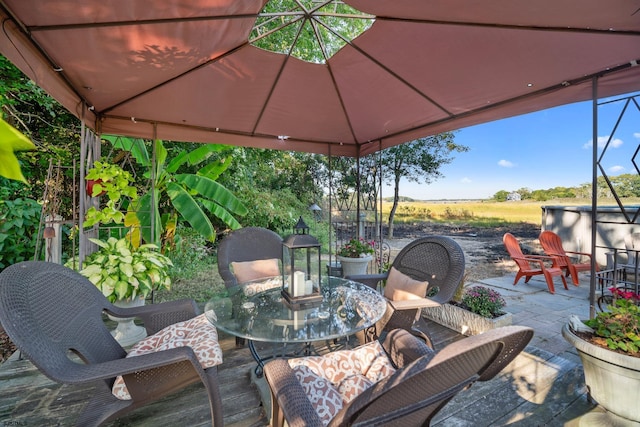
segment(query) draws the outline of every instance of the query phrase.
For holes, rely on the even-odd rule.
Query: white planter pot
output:
[[[583,364],[585,379],[591,397],[606,410],[611,423],[606,425],[627,426],[640,426],[640,411],[637,406],[640,401],[640,358],[624,355],[592,344],[584,340],[573,333],[566,323],[562,330],[563,337],[576,348]]]
[[[339,256],[336,256],[342,267],[343,273],[343,277],[354,275],[359,275],[367,273],[367,269],[369,262],[374,258],[371,256],[362,257],[358,258],[354,258]]]
[[[134,322],[134,318],[119,318],[111,316],[107,316],[113,321],[117,322],[117,327],[111,333],[121,346],[126,347],[134,344],[141,340],[147,336],[145,328],[135,324]],[[115,306],[123,308],[127,308],[143,306],[145,303],[145,298],[137,298],[133,300],[119,300],[114,303]]]
[[[512,313],[507,313],[497,318],[489,319],[476,314],[452,304],[444,304],[439,307],[431,307],[423,309],[423,315],[433,321],[467,336],[476,335],[489,330],[504,326],[512,325]]]

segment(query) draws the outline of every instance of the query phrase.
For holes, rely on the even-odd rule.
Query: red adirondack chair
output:
[[[520,279],[525,276],[525,283],[529,282],[530,278],[537,275],[544,275],[550,293],[554,294],[555,290],[553,280],[553,276],[560,276],[564,285],[565,289],[568,289],[566,280],[563,274],[563,270],[559,267],[555,265],[553,258],[547,256],[531,255],[524,255],[517,239],[511,233],[505,233],[503,237],[503,243],[510,256],[519,268],[514,281],[515,286]],[[552,266],[545,265],[545,262],[546,262]]]
[[[546,229],[540,234],[539,239],[546,255],[552,257],[554,260],[556,265],[564,271],[566,276],[571,275],[573,284],[577,286],[579,285],[579,280],[578,273],[581,271],[591,271],[591,254],[583,252],[567,251],[564,250],[560,237],[555,233]],[[568,254],[588,257],[590,261],[585,263],[575,262]],[[599,271],[598,265],[596,264],[596,271]]]

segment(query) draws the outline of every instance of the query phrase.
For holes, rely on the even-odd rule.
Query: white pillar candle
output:
[[[305,294],[308,295],[312,294],[313,292],[313,283],[311,280],[307,280],[305,283]]]
[[[291,294],[295,297],[304,295],[305,285],[305,273],[301,271],[296,271],[295,273],[294,271],[293,290],[293,294]]]

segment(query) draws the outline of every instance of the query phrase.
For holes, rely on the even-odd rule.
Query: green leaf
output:
[[[117,297],[117,299],[125,299],[126,297],[127,292],[129,288],[128,282],[123,281],[119,281],[115,284],[114,289],[115,293]]]
[[[221,220],[228,226],[232,229],[237,229],[241,228],[241,224],[235,219],[235,217],[222,207],[213,202],[206,200],[201,200],[200,203],[213,215]]]
[[[215,231],[208,217],[198,204],[185,189],[174,183],[169,183],[167,186],[167,192],[171,200],[173,205],[186,221],[189,222],[194,229],[211,241],[215,241]]]
[[[112,146],[126,151],[129,151],[140,165],[148,167],[151,163],[148,151],[143,140],[111,135],[103,135],[102,138],[112,143]]]
[[[179,174],[175,176],[176,182],[181,183],[206,198],[211,200],[233,213],[239,215],[246,215],[247,209],[241,201],[235,197],[236,196],[219,183],[213,180],[203,176],[188,174]]]
[[[128,277],[132,277],[134,273],[134,271],[133,266],[129,263],[120,263],[119,266],[120,271]]]
[[[166,171],[171,174],[175,173],[178,168],[182,165],[188,161],[188,154],[186,151],[182,151],[168,163],[166,167]]]
[[[36,146],[23,134],[0,118],[0,175],[10,179],[21,181],[27,183],[22,173],[19,162],[14,153],[15,151],[30,150],[36,149]]]
[[[157,140],[154,142],[156,150],[156,176],[158,180],[162,176],[167,156],[167,151],[163,144],[161,140]]]
[[[151,203],[151,191],[139,198],[139,207],[136,214],[140,223],[143,239],[147,242],[151,242],[151,214],[152,208]],[[155,243],[159,245],[162,232],[162,225],[160,219],[160,215],[158,207],[158,202],[160,195],[159,190],[153,190],[155,193],[156,204],[152,207],[155,212],[155,228],[154,239]]]

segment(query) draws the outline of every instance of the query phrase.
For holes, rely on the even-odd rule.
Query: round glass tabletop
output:
[[[324,277],[321,286],[322,302],[294,309],[288,304],[281,294],[281,278],[271,278],[242,284],[229,290],[229,297],[211,299],[205,306],[205,314],[211,323],[224,332],[250,340],[257,341],[291,343],[300,342],[306,343],[351,335],[374,324],[385,314],[386,302],[379,293],[363,284],[338,277]]]

